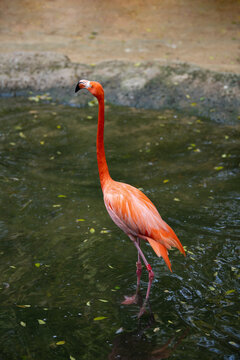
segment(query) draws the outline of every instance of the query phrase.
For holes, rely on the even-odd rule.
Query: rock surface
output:
[[[77,106],[86,105],[92,98],[84,92],[84,96],[75,95],[74,89],[78,80],[84,78],[101,82],[105,90],[106,100],[113,104],[135,107],[157,109],[172,108],[199,116],[206,117],[216,121],[233,123],[239,120],[240,110],[240,75],[236,74],[215,72],[184,63],[168,63],[156,61],[134,63],[123,61],[113,61],[103,62],[93,66],[82,64],[72,63],[67,56],[51,52],[16,52],[18,53],[4,54],[0,55],[0,96],[20,95],[29,96],[29,93],[37,94],[48,92],[54,100]]]

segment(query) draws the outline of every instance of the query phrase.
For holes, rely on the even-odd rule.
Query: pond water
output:
[[[129,183],[142,189],[157,207],[164,220],[176,231],[188,254],[185,258],[176,250],[170,252],[173,273],[169,272],[162,259],[157,257],[149,246],[143,244],[143,250],[154,270],[155,276],[147,312],[138,320],[139,305],[123,306],[124,295],[132,295],[136,288],[136,249],[125,235],[110,219],[104,207],[98,176],[95,150],[97,106],[80,109],[62,105],[38,103],[17,98],[0,100],[0,183],[0,260],[0,359],[72,359],[125,359],[237,359],[240,347],[238,290],[239,286],[239,198],[239,125],[224,125],[170,111],[158,112],[106,106],[105,142],[107,159],[112,179]],[[142,275],[141,292],[145,295],[148,277],[145,270]]]

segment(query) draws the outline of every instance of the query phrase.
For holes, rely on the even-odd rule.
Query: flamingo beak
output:
[[[75,93],[79,91],[80,89],[81,91],[80,85],[79,87],[79,82],[76,86],[75,91]]]

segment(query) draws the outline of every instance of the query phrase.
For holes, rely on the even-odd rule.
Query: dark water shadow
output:
[[[158,339],[158,344],[153,343],[151,338],[148,337],[146,333],[147,330],[155,327],[158,332],[160,329],[156,327],[157,324],[154,319],[154,315],[151,310],[140,319],[139,318],[138,326],[136,330],[127,332],[125,330],[115,337],[112,343],[112,351],[108,356],[108,360],[113,360],[117,359],[124,360],[153,360],[168,359],[182,342],[189,332],[189,328],[185,329],[181,335],[177,336],[171,336],[167,341],[163,340],[160,345]]]

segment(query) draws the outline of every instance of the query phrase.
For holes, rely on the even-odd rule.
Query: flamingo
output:
[[[97,140],[96,144],[97,152],[97,159],[100,181],[104,199],[105,206],[110,216],[115,224],[126,233],[137,249],[138,255],[138,259],[136,263],[137,271],[137,291],[135,295],[130,297],[125,296],[125,300],[122,303],[126,305],[136,303],[142,270],[141,259],[144,263],[149,274],[148,285],[145,300],[140,310],[139,317],[145,312],[145,307],[148,301],[151,287],[154,277],[154,273],[151,266],[148,262],[140,246],[140,241],[144,240],[150,244],[158,257],[162,257],[172,273],[171,264],[168,255],[168,250],[175,246],[182,254],[186,255],[182,245],[174,231],[171,228],[161,217],[156,208],[146,195],[138,189],[130,185],[120,182],[114,181],[110,176],[106,160],[104,145],[104,92],[103,88],[99,82],[86,80],[81,80],[76,84],[75,93],[82,89],[87,89],[98,101],[98,119]]]

